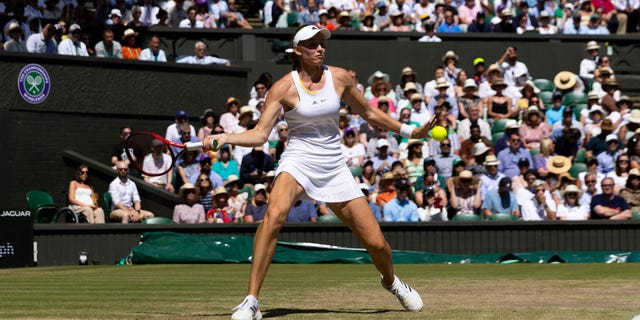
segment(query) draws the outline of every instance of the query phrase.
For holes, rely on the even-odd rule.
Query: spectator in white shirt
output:
[[[206,51],[207,47],[205,43],[199,40],[195,45],[194,51],[196,55],[192,56],[185,57],[177,61],[177,63],[198,64],[219,64],[221,65],[230,66],[230,62],[229,60],[206,55]]]

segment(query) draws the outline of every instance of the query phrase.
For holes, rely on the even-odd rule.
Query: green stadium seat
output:
[[[164,217],[155,217],[151,218],[145,219],[142,221],[142,224],[171,224],[173,223],[172,219]]]
[[[578,162],[574,162],[571,168],[570,167],[569,173],[573,178],[578,179],[578,177],[579,173],[586,172],[587,170],[587,165],[584,163]]]
[[[461,215],[457,215],[453,216],[452,221],[481,221],[483,220],[481,216],[480,215],[472,214],[463,214]]]
[[[578,149],[577,153],[574,159],[574,163],[586,163],[586,154],[585,150],[581,148],[582,149]]]
[[[580,121],[581,111],[589,107],[588,106],[587,104],[586,104],[580,103],[573,106],[573,108],[574,116],[576,121]]]
[[[506,126],[508,119],[497,119],[492,125],[492,133],[498,133],[498,132],[502,133],[504,130]]]
[[[317,219],[318,222],[330,222],[341,223],[341,221],[336,215],[332,214],[326,214],[324,215],[319,215]]]
[[[43,191],[37,190],[32,190],[27,192],[26,196],[27,202],[33,216],[34,223],[53,223],[57,221],[58,211],[58,207],[54,202],[52,196],[48,193]]]
[[[631,219],[634,220],[640,220],[640,212],[636,211],[637,212],[632,212],[632,216]]]
[[[110,220],[111,206],[111,202],[112,202],[110,193],[108,191],[103,194],[104,205],[105,221],[105,222],[109,222]]]
[[[542,92],[546,91],[547,92],[553,92],[554,88],[554,85],[552,81],[548,79],[541,78],[539,79],[534,79],[533,81],[537,88],[539,88]]]
[[[578,104],[586,104],[587,102],[587,95],[583,92],[578,92],[572,91],[565,94],[564,93],[563,100],[563,104],[566,106],[574,106]]]
[[[532,149],[531,148],[530,153],[532,160],[536,161],[535,160],[535,155],[536,157],[539,153],[540,155],[540,150],[539,148],[537,149]]]
[[[546,106],[548,106],[550,104],[552,104],[552,97],[553,93],[550,91],[543,91],[538,94],[539,97],[545,105]]]
[[[492,133],[492,142],[494,146],[495,146],[498,140],[503,137],[504,133],[502,132]]]
[[[491,215],[488,218],[489,221],[514,221],[519,219],[514,215],[509,213],[508,213],[495,213]]]

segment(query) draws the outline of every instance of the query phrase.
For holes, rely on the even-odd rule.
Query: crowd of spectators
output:
[[[389,74],[379,70],[370,75],[365,84],[360,84],[355,70],[350,71],[358,87],[370,104],[402,122],[416,127],[424,125],[435,114],[437,124],[445,127],[448,133],[444,140],[408,139],[368,123],[344,105],[339,114],[339,131],[344,159],[379,221],[438,221],[471,218],[490,220],[505,217],[516,220],[630,219],[633,212],[640,211],[640,112],[615,80],[615,73],[603,60],[608,57],[599,55],[600,45],[593,40],[585,44],[585,58],[574,67],[580,72],[561,71],[552,79],[536,79],[531,75],[525,62],[518,59],[517,48],[509,47],[485,69],[485,57],[474,58],[474,70],[468,72],[458,67],[458,56],[453,50],[446,53],[430,79],[421,79],[411,67],[402,68],[393,84]],[[253,148],[225,145],[216,152],[186,152],[171,171],[159,177],[147,177],[135,171],[134,162],[147,163],[147,158],[163,156],[160,142],[157,149],[126,152],[124,141],[133,129],[123,126],[118,144],[113,148],[112,162],[119,171],[142,177],[146,183],[179,195],[184,201],[174,209],[175,223],[221,223],[258,222],[263,219],[280,156],[287,147],[288,127],[283,114],[265,144]],[[250,99],[246,104],[236,97],[227,97],[223,114],[217,115],[210,109],[203,110],[198,131],[184,110],[177,110],[174,123],[167,125],[166,139],[180,143],[198,141],[208,134],[245,131],[255,127],[272,83],[270,74],[262,74],[249,91]],[[315,221],[335,217],[326,204],[306,199],[296,204],[289,213],[288,222]],[[128,181],[120,176],[114,183],[114,188]],[[127,154],[137,154],[139,159],[127,159]],[[106,217],[120,219],[112,213]]]

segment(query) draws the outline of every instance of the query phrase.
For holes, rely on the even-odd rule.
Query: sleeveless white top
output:
[[[292,175],[304,189],[308,197],[319,201],[331,203],[347,201],[364,196],[345,163],[341,150],[340,135],[338,124],[340,104],[340,98],[336,93],[331,73],[327,67],[323,66],[326,77],[325,85],[321,90],[312,92],[303,87],[297,71],[291,71],[292,80],[297,90],[300,101],[294,109],[284,113],[288,125],[289,143],[282,155],[276,173],[286,172]]]
[[[94,203],[93,201],[92,194],[92,190],[88,188],[77,187],[75,190],[75,199],[83,203],[88,205],[92,205]]]

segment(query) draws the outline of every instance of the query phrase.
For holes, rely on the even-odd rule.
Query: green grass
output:
[[[380,287],[377,274],[372,265],[325,264],[321,265],[272,265],[260,297],[261,307],[265,319],[629,319],[640,313],[640,269],[638,264],[574,264],[552,265],[524,264],[505,265],[489,264],[455,265],[398,265],[395,272],[422,294],[426,306],[421,313],[405,313],[392,296]],[[242,301],[246,287],[249,265],[229,265],[149,265],[127,266],[44,267],[17,269],[0,269],[0,319],[229,319],[232,307]]]

